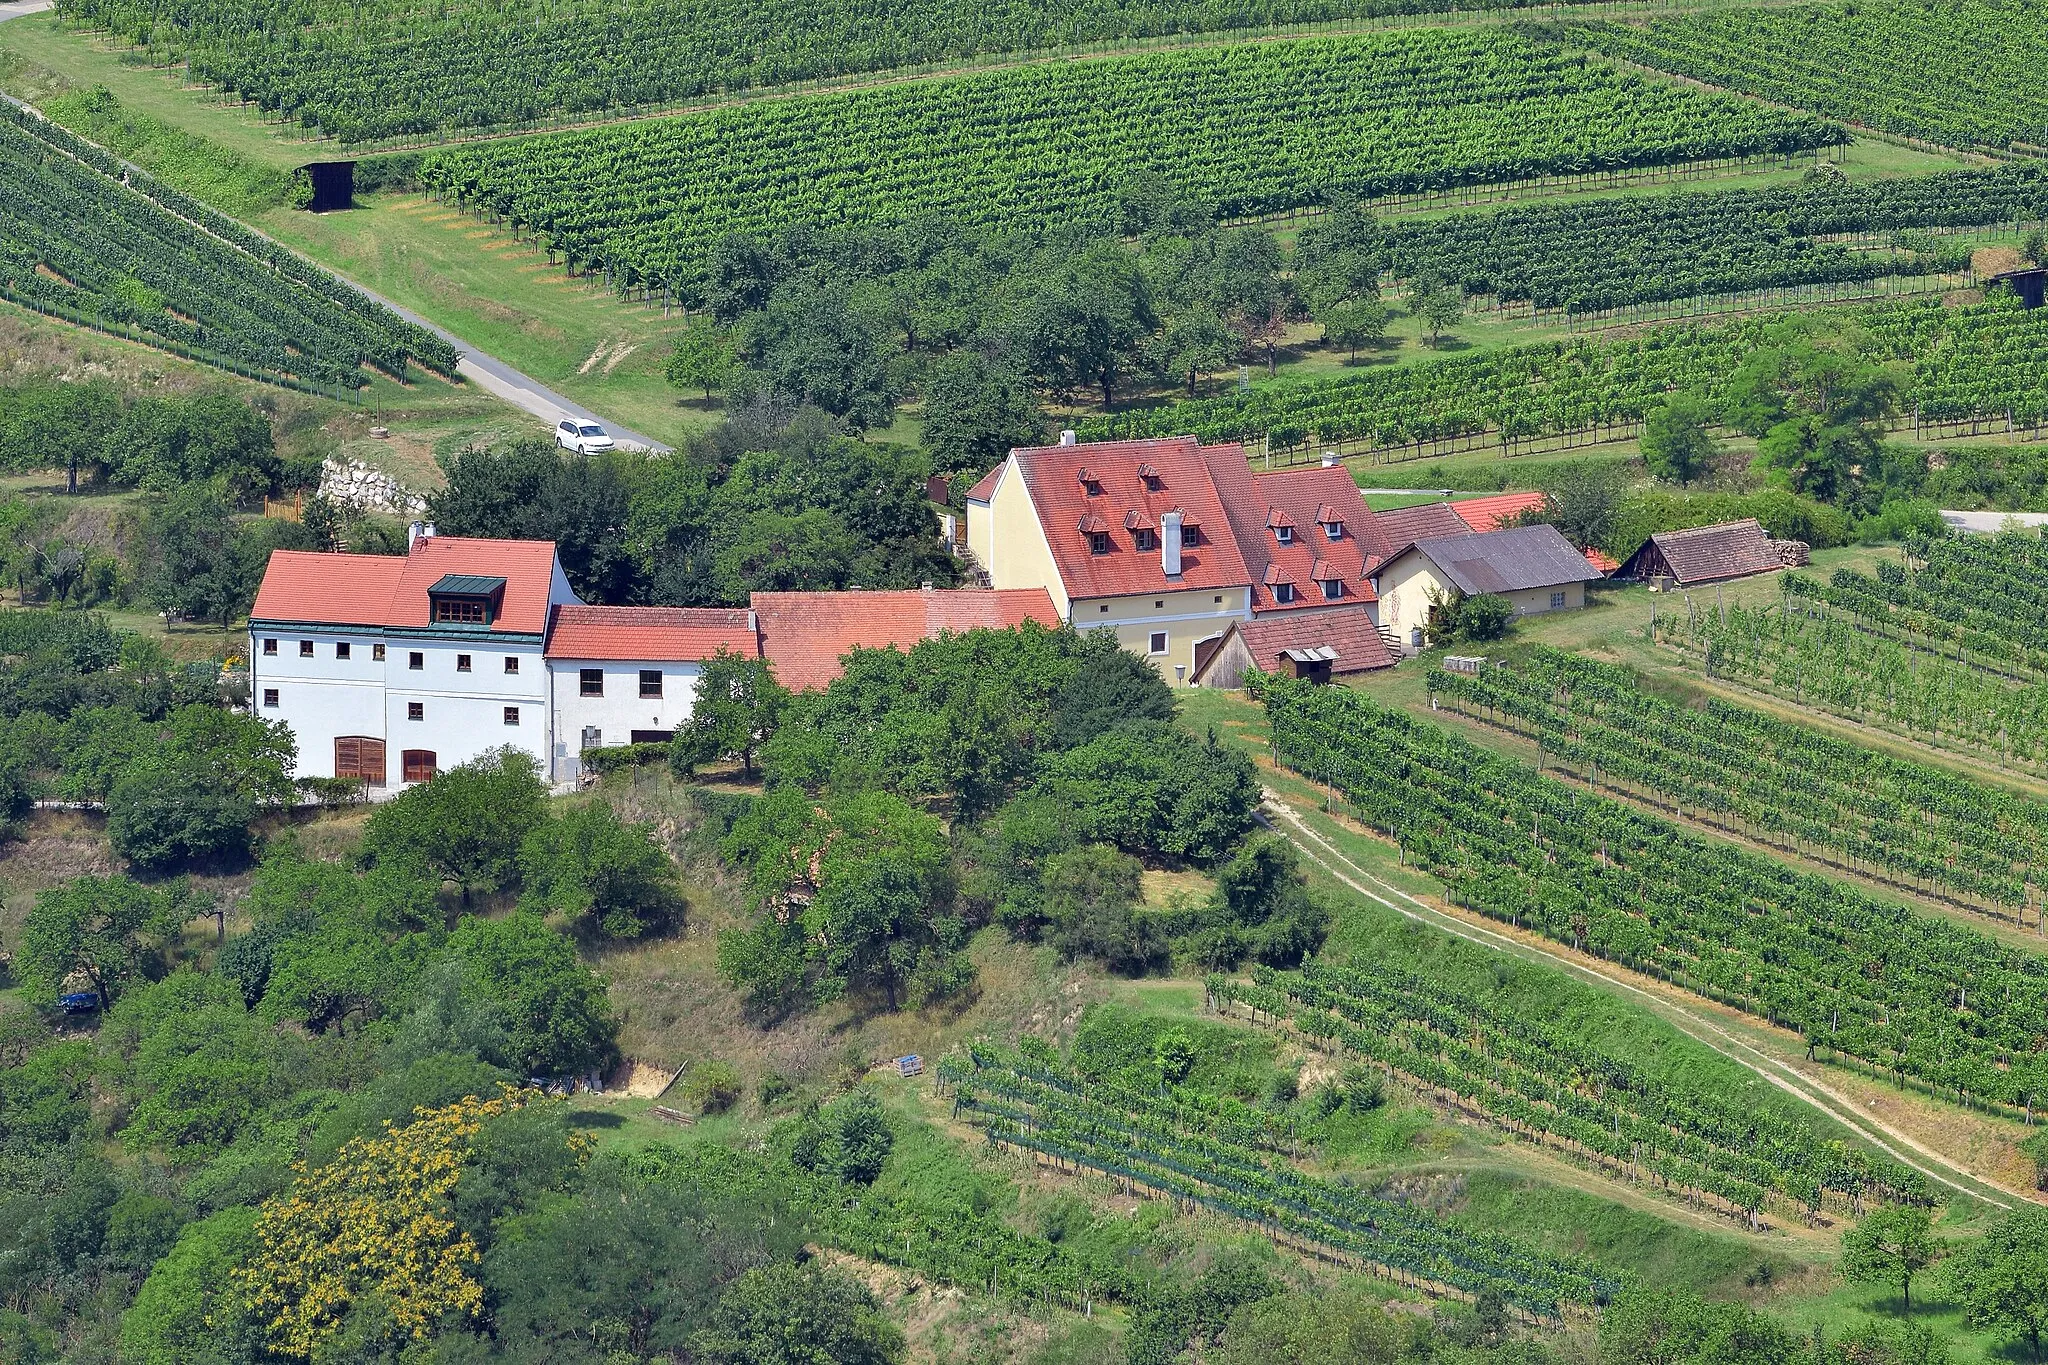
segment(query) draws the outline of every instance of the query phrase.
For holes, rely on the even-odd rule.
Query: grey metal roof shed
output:
[[[1601,573],[1552,526],[1548,524],[1421,539],[1408,548],[1427,556],[1457,588],[1468,595],[1513,593],[1601,579]]]

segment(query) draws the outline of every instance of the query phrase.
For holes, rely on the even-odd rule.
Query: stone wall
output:
[[[422,515],[426,507],[426,498],[405,488],[389,475],[362,461],[330,458],[323,461],[319,495],[338,507],[355,512],[379,513],[410,518]]]

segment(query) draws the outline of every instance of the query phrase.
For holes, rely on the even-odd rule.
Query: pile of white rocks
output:
[[[406,489],[389,475],[360,460],[329,458],[323,461],[319,495],[342,509],[362,513],[377,513],[406,517],[422,516],[426,507],[425,497]]]

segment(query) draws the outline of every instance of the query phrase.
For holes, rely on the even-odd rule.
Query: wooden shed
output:
[[[1724,581],[1778,570],[1785,562],[1778,543],[1771,538],[1754,518],[1719,525],[1656,533],[1617,570],[1613,577],[1649,581],[1667,578],[1682,587]]]
[[[1251,667],[1322,683],[1395,664],[1367,607],[1359,606],[1326,611],[1275,615],[1233,623],[1214,648],[1201,660],[1191,681],[1198,686],[1237,688]]]

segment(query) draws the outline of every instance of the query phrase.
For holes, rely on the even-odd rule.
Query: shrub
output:
[[[738,1102],[743,1093],[743,1081],[738,1071],[731,1063],[721,1060],[712,1060],[691,1068],[683,1084],[682,1097],[697,1113],[706,1115],[722,1113]]]

